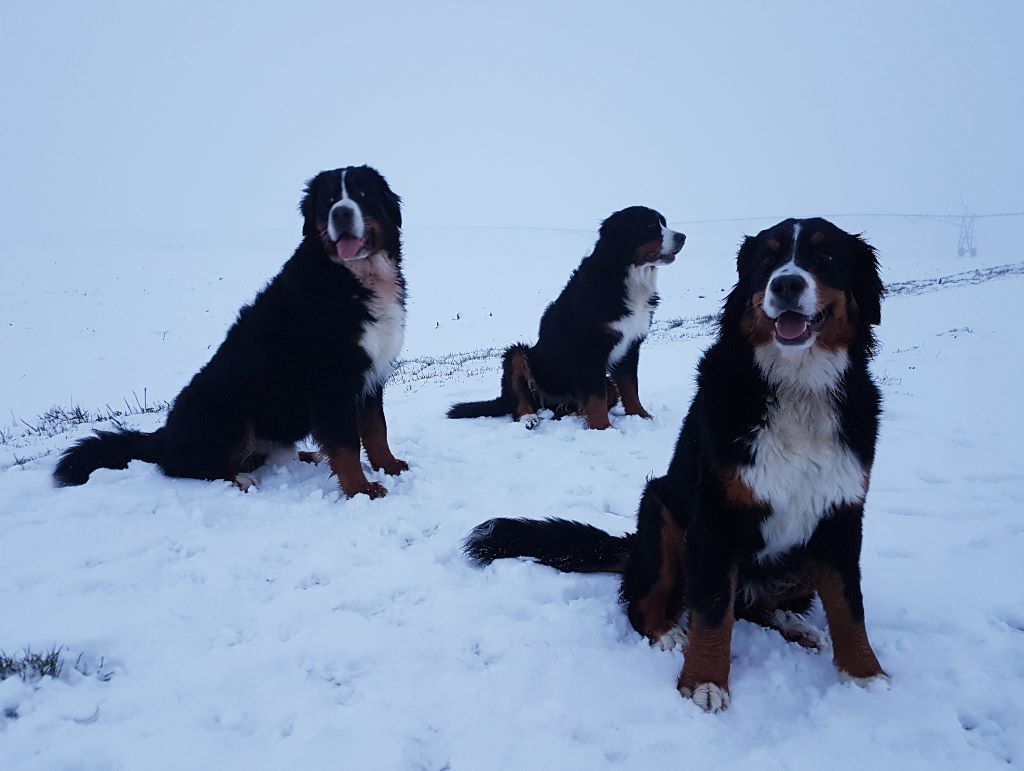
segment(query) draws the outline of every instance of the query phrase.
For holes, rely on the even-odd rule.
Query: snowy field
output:
[[[672,2],[354,3],[314,0],[291,3],[6,2],[0,13],[0,616],[0,653],[61,649],[65,666],[57,677],[0,680],[0,771],[315,769],[456,771],[650,769],[989,769],[1024,766],[1024,415],[1020,299],[1024,292],[1023,217],[978,218],[975,257],[957,257],[960,212],[1021,213],[1024,7],[1016,0],[969,3]],[[466,532],[488,517],[561,515],[628,532],[645,478],[664,471],[693,390],[694,365],[713,334],[709,322],[732,283],[739,240],[785,217],[824,215],[877,245],[889,287],[875,368],[886,406],[867,511],[863,569],[868,631],[893,685],[868,691],[838,683],[827,652],[816,655],[741,621],[735,628],[731,710],[706,716],[674,691],[682,655],[652,650],[627,624],[611,575],[564,575],[523,561],[473,568],[459,552]],[[96,426],[158,427],[166,404],[210,356],[237,312],[296,248],[302,183],[321,169],[366,162],[378,167],[405,201],[404,240],[410,299],[404,361],[385,394],[392,448],[412,469],[392,480],[385,500],[341,499],[326,470],[292,462],[258,471],[258,490],[165,478],[147,463],[96,473],[85,487],[54,490],[49,477],[58,452]],[[640,394],[654,421],[613,415],[614,431],[586,432],[574,418],[526,431],[506,420],[445,421],[450,402],[497,395],[497,348],[535,335],[539,314],[593,243],[599,220],[632,203],[653,206],[689,238],[679,260],[660,272],[662,303],[640,361]]]
[[[0,766],[7,768],[282,768],[288,766],[391,769],[650,768],[671,759],[730,768],[818,768],[825,756],[833,768],[995,769],[1024,760],[1024,589],[1020,580],[1024,467],[1018,447],[1024,409],[1014,394],[1024,366],[1015,326],[1024,265],[1016,262],[1004,276],[987,271],[945,282],[898,283],[883,310],[882,351],[873,367],[885,394],[885,416],[868,508],[863,566],[869,631],[893,686],[871,692],[838,683],[828,654],[814,655],[742,621],[735,632],[731,711],[707,716],[674,692],[681,655],[652,650],[632,630],[618,604],[614,577],[567,575],[521,561],[476,570],[460,555],[460,541],[471,527],[489,516],[552,515],[583,519],[615,532],[629,531],[645,477],[664,470],[692,390],[692,365],[711,337],[700,321],[660,325],[641,356],[641,390],[654,422],[618,416],[613,432],[588,432],[574,419],[546,423],[532,433],[506,420],[446,421],[442,412],[452,400],[494,395],[497,360],[486,356],[423,358],[405,364],[386,394],[392,445],[413,469],[398,479],[379,477],[392,492],[385,500],[343,500],[323,470],[296,462],[259,471],[259,490],[244,495],[229,485],[165,479],[151,465],[136,462],[125,472],[99,471],[85,487],[55,490],[49,483],[54,454],[88,426],[50,438],[22,433],[8,443],[0,479],[3,602],[2,649],[65,645],[68,664],[57,680],[0,682]],[[683,259],[662,272],[666,288],[706,295],[710,309],[721,299],[717,284]],[[170,378],[155,359],[144,374],[169,397]],[[658,317],[691,316],[688,304],[671,302]],[[155,428],[161,414],[125,418],[130,426]]]

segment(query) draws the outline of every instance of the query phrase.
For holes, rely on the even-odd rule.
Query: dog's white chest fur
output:
[[[863,501],[865,494],[866,471],[840,436],[834,393],[830,388],[808,391],[783,384],[778,391],[778,400],[769,409],[766,425],[757,430],[751,442],[754,463],[741,469],[741,478],[749,487],[758,501],[770,507],[770,514],[760,527],[766,546],[756,555],[759,560],[769,560],[807,542],[822,519],[829,515],[836,506]]]
[[[619,334],[619,338],[610,352],[607,363],[608,368],[615,366],[625,355],[631,346],[636,340],[645,338],[649,332],[653,312],[650,302],[656,293],[657,268],[653,266],[645,266],[639,267],[631,265],[627,270],[625,286],[626,315],[608,324],[611,330]]]
[[[364,322],[359,344],[370,359],[371,365],[364,376],[364,391],[368,392],[388,379],[394,370],[395,362],[401,350],[404,338],[406,313],[402,303],[402,289],[399,283],[396,266],[384,253],[379,252],[348,267],[371,293],[367,308],[373,319]]]

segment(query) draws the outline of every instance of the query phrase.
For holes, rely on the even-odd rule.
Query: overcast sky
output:
[[[165,231],[299,229],[295,207],[303,180],[322,168],[366,161],[379,167],[407,201],[407,226],[515,224],[588,228],[619,206],[645,202],[674,219],[852,211],[959,211],[961,199],[976,210],[1023,209],[1024,2],[573,3],[282,3],[269,10],[255,3],[5,3],[0,16],[0,180],[0,226],[8,233],[36,233],[67,240],[156,228]]]

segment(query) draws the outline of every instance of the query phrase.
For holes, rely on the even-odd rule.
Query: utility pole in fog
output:
[[[973,257],[977,256],[977,249],[974,243],[974,228],[976,217],[964,206],[960,221],[960,229],[957,248],[958,256],[963,257],[966,255]]]

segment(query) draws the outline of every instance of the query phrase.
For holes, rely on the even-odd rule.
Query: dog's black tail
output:
[[[157,462],[162,453],[163,441],[163,428],[154,432],[124,431],[112,432],[96,431],[94,436],[82,439],[63,453],[53,473],[54,479],[59,486],[69,486],[85,484],[92,472],[100,468],[125,469],[131,460],[142,460],[148,462]]]
[[[447,413],[447,418],[463,418],[494,417],[515,414],[519,417],[527,412],[534,413],[542,406],[533,393],[535,386],[529,358],[530,347],[524,343],[516,343],[504,350],[502,361],[501,394],[496,398],[489,401],[457,403],[451,406]]]
[[[601,572],[620,573],[624,571],[633,535],[613,536],[591,525],[555,518],[540,520],[498,518],[482,523],[473,530],[465,541],[464,552],[478,564],[488,564],[497,559],[517,557],[530,557],[541,563],[565,572]]]
[[[447,417],[455,419],[462,418],[495,417],[511,414],[513,410],[508,406],[504,397],[499,396],[495,399],[488,401],[459,403],[453,404],[447,412]]]

